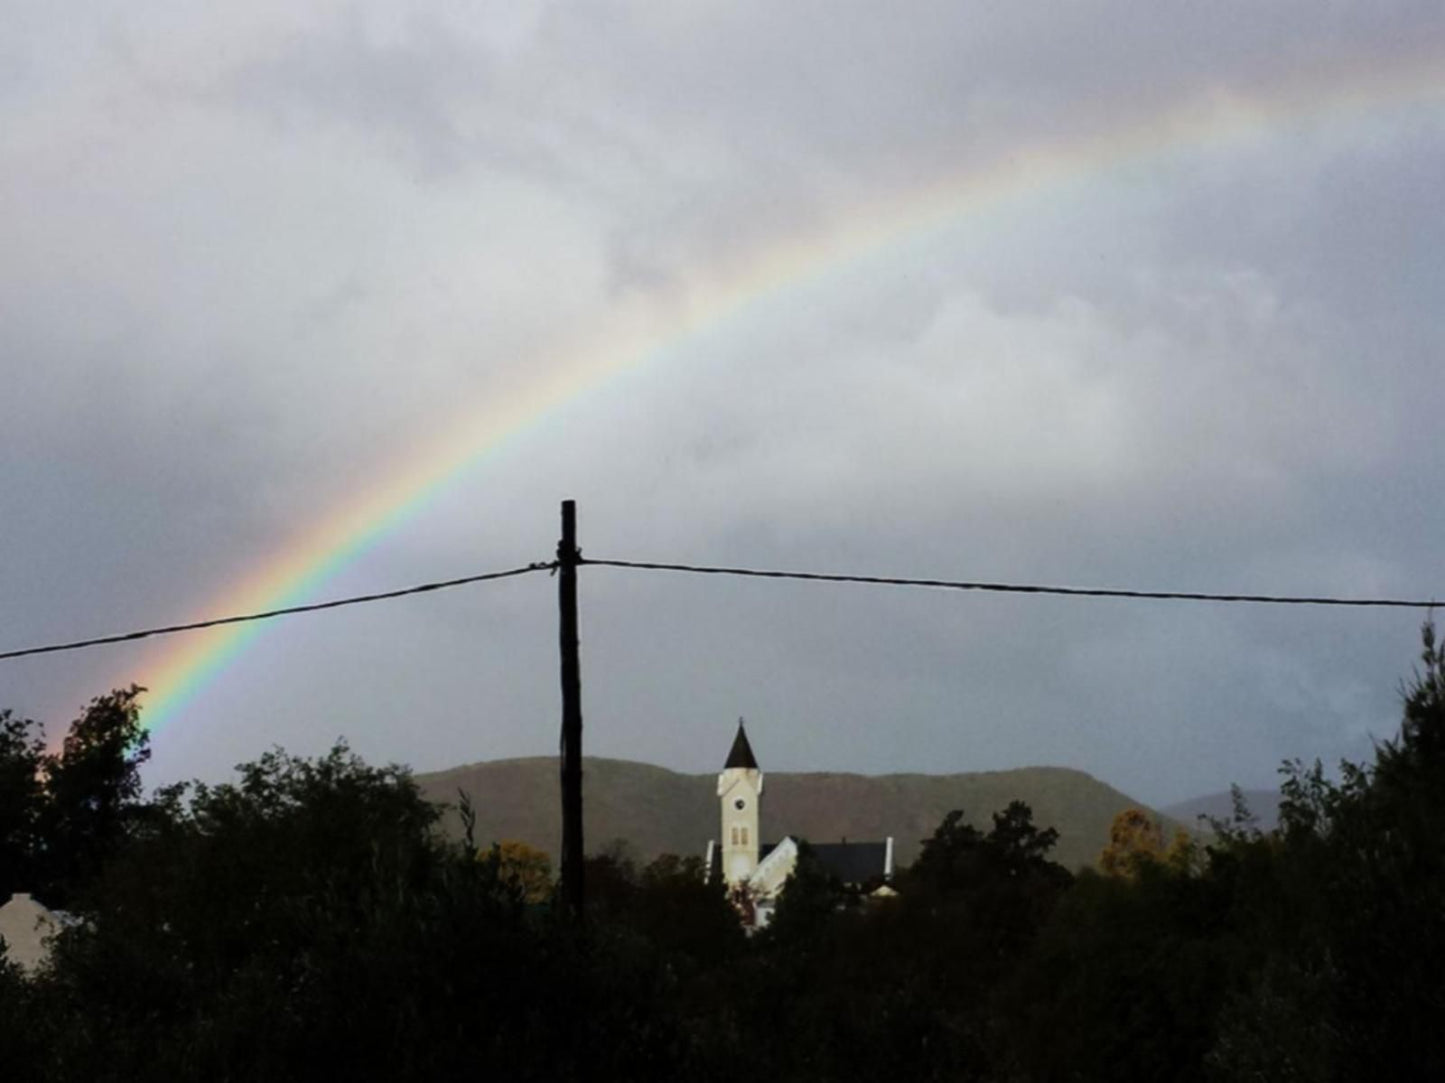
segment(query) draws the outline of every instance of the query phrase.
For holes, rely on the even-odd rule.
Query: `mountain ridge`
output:
[[[969,822],[987,830],[991,815],[1016,799],[1031,805],[1037,826],[1056,828],[1060,837],[1052,857],[1070,869],[1092,864],[1106,844],[1113,815],[1128,807],[1149,807],[1079,769],[1037,766],[997,771],[930,774],[909,771],[870,776],[851,772],[765,772],[762,814],[763,838],[770,841],[791,834],[817,842],[894,837],[897,863],[909,864],[949,810],[960,808]],[[664,852],[701,856],[720,828],[714,773],[689,774],[635,761],[584,757],[584,833],[590,853],[622,841],[627,852],[644,862]],[[442,823],[449,835],[460,836],[461,824],[456,808],[460,791],[467,792],[477,814],[476,839],[479,845],[509,839],[527,842],[556,857],[560,851],[559,768],[555,756],[481,761],[413,776],[427,799],[446,805]],[[1166,817],[1166,831],[1176,826]]]
[[[1212,818],[1230,822],[1233,815],[1233,791],[1226,790],[1197,796],[1162,808],[1161,812],[1196,830],[1205,829],[1200,818]],[[1253,818],[1254,825],[1261,831],[1273,830],[1277,826],[1279,805],[1283,795],[1277,790],[1241,790],[1247,810]]]

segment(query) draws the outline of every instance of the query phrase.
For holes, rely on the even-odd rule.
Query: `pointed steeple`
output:
[[[739,718],[737,733],[729,754],[724,766],[724,770],[732,768],[759,769],[745,732],[743,719]]]

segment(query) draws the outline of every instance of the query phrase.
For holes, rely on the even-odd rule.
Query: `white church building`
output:
[[[717,784],[721,816],[721,839],[708,842],[706,864],[710,877],[722,881],[729,893],[745,894],[754,907],[753,923],[759,928],[768,924],[782,888],[797,864],[801,839],[790,835],[775,843],[762,843],[760,814],[764,780],[740,718],[735,738]],[[844,884],[858,886],[885,884],[893,877],[894,839],[872,842],[809,843],[809,847],[824,869]]]

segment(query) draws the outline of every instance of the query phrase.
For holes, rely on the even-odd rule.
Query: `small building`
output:
[[[48,940],[64,925],[65,915],[52,912],[27,893],[15,893],[0,909],[0,936],[4,942],[4,958],[27,973],[35,971],[47,961],[49,956]]]
[[[708,842],[705,863],[711,877],[722,881],[730,893],[746,894],[753,908],[753,923],[757,928],[767,925],[783,887],[796,866],[802,839],[788,834],[776,843],[761,843],[760,816],[764,779],[740,718],[736,735],[717,784],[721,816],[721,839]],[[809,843],[810,849],[824,869],[844,884],[857,887],[885,884],[893,877],[894,841],[889,837],[881,841],[843,841],[836,843]]]

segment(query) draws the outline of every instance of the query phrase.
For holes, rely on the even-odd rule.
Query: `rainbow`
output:
[[[337,505],[202,608],[203,617],[296,605],[377,542],[411,522],[440,493],[520,433],[539,424],[563,405],[599,388],[617,375],[663,361],[709,334],[721,331],[765,299],[1000,207],[1004,202],[1056,193],[1063,186],[1185,150],[1209,148],[1272,133],[1299,120],[1368,118],[1386,107],[1445,104],[1445,62],[1431,55],[1396,59],[1388,69],[1335,69],[1237,95],[1213,95],[1178,103],[1110,130],[1016,148],[914,190],[850,210],[848,224],[824,237],[793,237],[768,249],[729,281],[714,283],[659,328],[655,314],[607,330],[607,348],[566,351],[541,377],[501,402],[487,403],[465,413],[462,422],[367,487],[362,497]],[[252,623],[167,639],[142,667],[141,682],[151,690],[144,718],[151,733],[175,723],[214,677],[266,628],[265,623]]]

